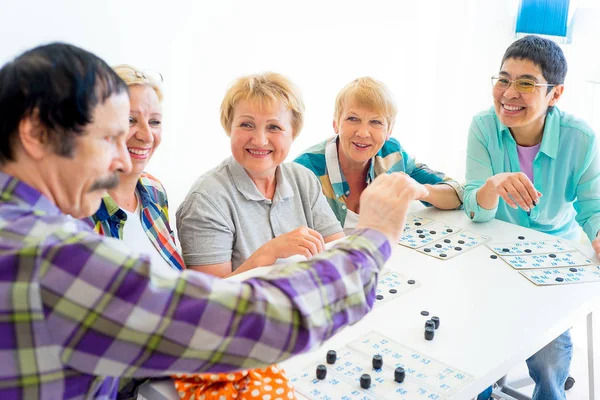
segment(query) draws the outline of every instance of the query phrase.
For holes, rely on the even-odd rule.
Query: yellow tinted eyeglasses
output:
[[[552,87],[557,85],[555,84],[540,84],[533,80],[524,78],[522,79],[511,80],[504,76],[492,76],[491,81],[494,88],[500,89],[504,90],[509,88],[513,82],[516,90],[522,93],[531,93],[538,87]]]

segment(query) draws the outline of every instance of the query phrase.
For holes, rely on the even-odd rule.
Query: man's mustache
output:
[[[90,188],[90,192],[98,190],[108,190],[117,187],[120,181],[119,176],[116,172],[114,175],[108,178],[105,178],[95,181]]]

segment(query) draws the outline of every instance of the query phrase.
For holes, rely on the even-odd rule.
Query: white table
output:
[[[293,358],[281,364],[291,376],[308,365],[322,363],[328,349],[338,349],[370,331],[375,330],[406,346],[474,376],[474,380],[454,395],[452,399],[471,399],[569,328],[574,322],[588,315],[588,350],[590,398],[595,400],[593,349],[593,308],[600,294],[600,283],[542,287],[535,286],[499,258],[494,260],[489,257],[492,253],[485,245],[480,246],[452,259],[439,260],[397,244],[386,267],[421,282],[421,286],[398,298],[379,306],[357,324],[342,331],[317,350]],[[428,209],[419,214],[491,237],[493,242],[515,242],[521,234],[527,240],[545,240],[557,238],[531,230],[495,220],[483,224],[471,222],[462,211],[443,211]],[[425,318],[420,313],[424,309],[440,317],[441,323],[433,341],[426,341],[423,336]],[[152,386],[170,400],[169,393],[176,394],[168,382]],[[591,249],[572,243],[590,258],[593,253]]]
[[[473,375],[475,379],[465,388],[454,395],[453,399],[471,399],[569,328],[578,319],[588,315],[588,330],[590,399],[596,399],[594,389],[592,311],[596,300],[600,293],[600,283],[581,284],[545,287],[537,287],[499,258],[494,260],[490,258],[492,251],[483,245],[451,259],[439,260],[403,246],[397,245],[386,267],[421,282],[421,286],[396,299],[378,307],[357,324],[341,332],[319,349],[281,363],[290,376],[312,362],[315,366],[324,361],[327,349],[338,349],[374,329],[400,343],[448,365]],[[481,224],[471,222],[462,211],[442,211],[429,209],[418,213],[492,238],[491,242],[515,242],[521,234],[528,240],[546,240],[557,238],[497,220]],[[440,326],[433,341],[426,341],[423,336],[425,317],[419,314],[422,309],[440,317]],[[572,242],[590,258],[594,251]]]

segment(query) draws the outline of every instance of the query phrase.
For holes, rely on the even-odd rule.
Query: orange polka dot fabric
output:
[[[282,368],[275,365],[266,368],[247,370],[231,373],[209,374],[180,374],[173,376],[175,387],[181,400],[226,400],[230,399],[247,400],[287,400],[296,399],[295,391]]]

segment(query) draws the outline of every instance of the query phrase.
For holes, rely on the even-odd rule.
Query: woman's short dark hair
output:
[[[561,48],[556,43],[551,40],[534,35],[528,35],[512,43],[507,49],[502,59],[501,67],[508,58],[529,60],[540,67],[543,76],[549,84],[564,84],[567,71],[567,61]]]

